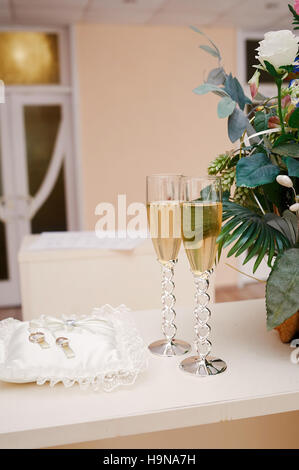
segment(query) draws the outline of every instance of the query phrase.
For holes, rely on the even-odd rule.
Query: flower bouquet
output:
[[[218,258],[224,248],[230,246],[228,256],[245,254],[244,264],[254,258],[254,273],[264,258],[271,270],[266,285],[267,329],[277,328],[283,341],[288,343],[299,331],[299,227],[299,79],[294,78],[298,69],[298,40],[292,31],[286,30],[266,33],[257,50],[255,72],[249,83],[251,98],[247,96],[238,80],[224,70],[219,49],[207,36],[196,27],[191,27],[195,31],[204,36],[210,43],[199,46],[218,60],[218,66],[210,71],[205,82],[193,90],[196,94],[201,95],[211,92],[219,96],[220,100],[217,109],[218,117],[222,119],[227,118],[229,139],[233,143],[239,142],[237,147],[222,154],[209,164],[208,174],[221,176],[224,193],[223,201],[223,221],[225,221],[218,239]],[[259,92],[260,69],[270,74],[276,86],[275,96],[266,97]],[[299,2],[297,1],[294,8],[289,5],[293,20],[294,29],[299,29]]]

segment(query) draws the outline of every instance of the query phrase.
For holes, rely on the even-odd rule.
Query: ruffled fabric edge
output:
[[[109,366],[108,363],[105,372],[94,373],[93,375],[87,375],[83,374],[71,376],[48,376],[40,373],[30,381],[36,382],[39,386],[48,383],[52,387],[61,382],[66,388],[70,388],[77,383],[82,391],[91,388],[96,391],[102,389],[105,391],[111,391],[120,386],[128,386],[134,384],[138,375],[146,369],[148,365],[147,349],[140,335],[130,314],[130,310],[124,305],[114,308],[107,304],[102,307],[93,309],[92,314],[102,318],[107,316],[107,320],[111,321],[116,333],[116,339],[120,360],[120,365],[117,369],[115,362]],[[0,322],[0,363],[4,361],[5,349],[6,344],[9,340],[16,325],[21,322],[12,318],[8,318]],[[3,357],[1,358],[1,352]]]
[[[21,323],[20,321],[11,317],[1,320],[0,323],[0,363],[4,362],[5,358],[5,353],[6,347],[14,330],[17,325]]]

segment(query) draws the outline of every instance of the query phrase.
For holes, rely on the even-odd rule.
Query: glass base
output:
[[[216,375],[221,373],[225,371],[227,367],[226,363],[222,360],[213,356],[207,356],[205,362],[201,363],[199,356],[193,356],[187,358],[180,363],[180,369],[183,371],[200,377],[204,377],[212,375]]]
[[[177,356],[185,354],[189,352],[191,348],[190,344],[184,341],[178,339],[174,339],[170,342],[164,339],[151,343],[148,347],[151,352],[156,355],[168,357]]]

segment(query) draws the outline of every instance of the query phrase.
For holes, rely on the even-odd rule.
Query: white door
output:
[[[0,196],[2,202],[0,212],[0,305],[17,305],[20,301],[17,255],[23,237],[28,234],[49,231],[74,230],[78,229],[74,155],[72,144],[70,110],[70,98],[67,94],[55,93],[45,95],[33,93],[23,94],[13,93],[7,97],[5,105],[1,105],[0,110],[1,121]]]

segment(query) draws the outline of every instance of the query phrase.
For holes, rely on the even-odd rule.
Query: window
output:
[[[263,38],[259,38],[255,39],[246,39],[246,81],[248,82],[252,76],[255,70],[252,65],[257,65],[260,63],[259,62],[255,57],[257,54],[256,48],[259,46],[259,41]],[[260,79],[260,83],[263,84],[273,84],[274,82],[273,78],[267,73],[263,71],[259,71],[261,72]]]
[[[257,54],[256,48],[258,47],[258,43],[264,38],[264,32],[256,32],[238,31],[237,40],[237,72],[240,83],[242,84],[247,95],[250,96],[250,92],[248,84],[248,80],[252,77],[255,71],[253,65],[258,65],[258,61],[255,57]],[[276,87],[272,78],[265,72],[261,71],[259,91],[266,96],[274,96]]]
[[[50,33],[34,31],[2,31],[0,34],[0,78],[4,81],[5,85],[30,85],[53,84],[60,84],[58,35],[54,33]]]

